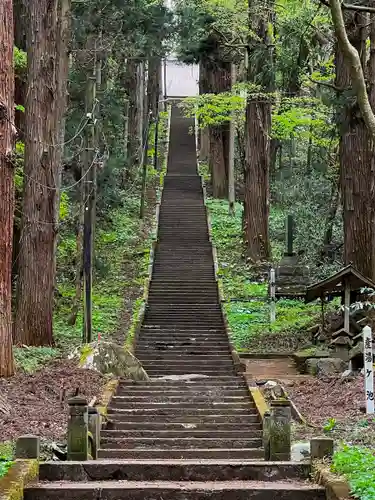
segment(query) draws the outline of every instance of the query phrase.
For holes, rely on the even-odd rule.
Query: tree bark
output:
[[[207,127],[205,128],[200,128],[199,147],[199,157],[201,161],[209,162],[210,147],[209,140],[209,132]],[[209,88],[207,70],[207,61],[201,59],[199,65],[199,94],[201,95],[209,92]]]
[[[13,61],[13,11],[12,0],[1,0],[0,5],[0,130],[0,254],[0,377],[7,377],[14,374],[14,365],[12,349],[11,287],[12,251],[13,229],[14,195],[14,171],[12,163],[12,155],[14,132],[13,122],[14,118],[14,84]]]
[[[268,220],[269,216],[269,178],[270,156],[270,138],[269,134],[271,125],[271,103],[249,100],[246,109],[245,148],[244,191],[244,232],[247,258],[253,263],[269,259],[270,253]]]
[[[159,103],[160,88],[161,68],[161,59],[154,55],[149,58],[148,65],[148,75],[147,88],[148,110],[151,111],[153,119],[155,120],[158,113]]]
[[[27,55],[28,59],[28,87],[25,119],[26,129],[25,148],[24,187],[21,226],[21,242],[17,288],[14,340],[18,344],[41,346],[53,344],[53,312],[55,273],[55,254],[58,226],[59,186],[60,182],[62,147],[68,63],[68,51],[67,53],[69,7],[65,0],[29,0],[28,7]]]
[[[27,24],[26,11],[27,11],[24,0],[14,0],[13,6],[14,16],[14,42],[17,48],[26,51],[26,38]],[[22,71],[22,74],[15,74],[15,104],[18,105],[25,106],[26,84],[25,74]],[[24,120],[24,112],[16,110],[15,113],[15,123],[18,130],[19,138],[23,141],[23,133],[25,125]]]
[[[269,231],[269,182],[271,155],[270,139],[271,131],[271,106],[270,97],[257,95],[253,98],[248,96],[246,109],[245,132],[244,192],[244,210],[243,217],[244,235],[247,258],[254,263],[264,260],[269,260],[270,256]],[[260,16],[254,19],[252,1],[249,0],[249,28],[252,30],[255,23],[258,39],[255,41],[249,40],[249,59],[248,80],[261,86],[263,92],[271,92],[274,88],[274,82],[273,45],[269,39],[269,25],[272,25],[273,15],[272,11],[268,10],[264,17]],[[267,57],[271,61],[270,68],[264,68],[263,60]]]
[[[129,105],[128,124],[128,130],[132,132],[128,136],[127,161],[127,166],[129,174],[133,168],[139,164],[140,156],[140,141],[138,133],[139,128],[138,117],[140,112],[139,107],[137,87],[138,82],[137,71],[138,64],[136,60],[132,58],[127,60],[126,83],[126,87]]]
[[[371,128],[366,123],[361,106],[360,99],[354,102],[352,98],[347,98],[339,110],[338,121],[340,132],[339,154],[340,158],[340,180],[343,208],[344,236],[344,260],[346,264],[352,263],[362,273],[370,279],[375,279],[375,243],[374,239],[375,207],[374,184],[375,163]],[[336,85],[340,88],[356,87],[353,78],[353,69],[349,63],[347,43],[351,46],[350,52],[356,51],[356,62],[361,60],[359,55],[365,48],[363,37],[361,33],[361,26],[367,23],[366,16],[347,12],[345,16],[345,32],[348,40],[344,49],[339,39],[336,55]],[[369,79],[371,86],[368,96],[366,88],[366,98],[373,107],[375,103],[374,85],[375,49],[374,25],[372,22],[371,33],[371,45],[369,67]],[[363,78],[364,68],[360,70]]]
[[[230,131],[230,122],[219,125],[209,126],[208,129],[210,152],[209,150],[209,163],[212,176],[212,182],[213,196],[216,198],[228,198],[228,181],[229,159]],[[222,61],[218,52],[213,59],[208,64],[207,71],[210,76],[208,83],[208,92],[218,94],[231,90],[231,67],[230,63]]]
[[[372,137],[372,140],[375,141],[375,116],[373,110],[372,104],[367,93],[366,83],[360,54],[365,54],[365,50],[361,47],[359,51],[355,46],[356,40],[350,40],[350,34],[346,31],[344,16],[340,0],[329,0],[333,22],[339,46],[345,60],[351,80],[351,84],[357,98],[359,108],[363,119]],[[361,38],[362,32],[356,35],[357,40]],[[363,19],[366,14],[362,14]]]

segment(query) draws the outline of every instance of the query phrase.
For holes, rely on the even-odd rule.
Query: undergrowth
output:
[[[104,209],[100,204],[102,212],[98,214],[95,232],[93,288],[92,299],[93,303],[92,316],[93,342],[99,339],[108,340],[113,339],[119,342],[124,342],[126,332],[120,318],[122,309],[129,309],[130,323],[130,337],[134,328],[134,318],[138,317],[143,294],[143,287],[147,275],[153,228],[147,227],[154,222],[147,217],[141,222],[139,218],[140,185],[134,184],[132,189],[116,190],[116,200],[112,202],[108,199]],[[54,318],[54,337],[55,345],[51,347],[24,347],[15,349],[15,357],[18,369],[31,373],[40,368],[52,360],[66,355],[74,350],[82,342],[83,328],[83,319],[82,308],[78,313],[75,324],[71,326],[68,321],[70,315],[75,294],[75,278],[76,239],[73,227],[65,226],[61,232],[57,255],[57,280],[58,296],[56,300]],[[146,196],[146,215],[148,204],[155,201],[154,192],[162,186],[166,168],[165,148],[163,146],[168,139],[168,121],[169,113],[160,113],[159,138],[160,142],[159,155],[160,172],[156,170],[150,165],[148,169],[147,186],[150,197]],[[148,148],[150,157],[154,155],[153,134]],[[74,204],[65,206],[65,211],[76,211]],[[150,211],[153,215],[154,206]]]
[[[95,236],[95,268],[92,299],[93,303],[92,321],[93,329],[93,340],[97,340],[99,335],[104,340],[109,340],[118,325],[119,315],[124,299],[124,292],[127,287],[141,287],[144,279],[144,274],[147,269],[145,254],[148,254],[149,239],[144,240],[144,231],[139,220],[138,213],[139,199],[135,197],[124,196],[122,206],[111,211],[105,223],[98,227]],[[68,322],[75,293],[74,283],[72,279],[67,279],[65,274],[59,275],[58,284],[59,297],[55,308],[54,321],[54,347],[25,347],[15,349],[15,358],[19,369],[30,373],[43,366],[50,361],[66,354],[71,351],[82,342],[83,322],[82,310],[79,311],[75,325],[71,326]],[[72,244],[70,235],[61,239],[58,250],[58,267],[68,268],[72,259]],[[156,177],[149,181],[155,183]],[[132,268],[132,272],[128,273],[128,268]],[[129,278],[129,274],[134,277]]]
[[[373,450],[354,446],[349,446],[345,445],[343,448],[334,454],[332,466],[332,471],[344,476],[348,480],[354,497],[363,500],[373,500],[375,497],[375,456]]]
[[[267,282],[256,282],[252,277],[252,267],[245,262],[243,255],[243,247],[239,242],[241,237],[242,215],[242,204],[236,203],[234,217],[228,214],[228,202],[223,200],[208,199],[207,204],[210,213],[213,241],[217,249],[219,269],[218,274],[222,281],[225,302],[224,306],[237,350],[249,350],[261,352],[280,351],[289,351],[294,350],[307,341],[304,329],[318,317],[320,309],[318,304],[306,304],[300,300],[278,300],[276,308],[276,321],[271,326],[269,321],[270,309],[267,297]],[[271,235],[280,232],[280,215],[278,211],[271,212],[270,220],[271,230]],[[273,255],[278,259],[281,255],[281,248],[277,240],[273,245]]]
[[[13,444],[9,442],[2,442],[4,443],[0,443],[0,478],[4,476],[5,476],[9,469],[13,464]]]

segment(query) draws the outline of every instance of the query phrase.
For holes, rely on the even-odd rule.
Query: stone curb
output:
[[[326,488],[326,500],[354,500],[350,493],[351,490],[349,485],[345,478],[336,475],[331,472],[328,466],[325,465],[320,462],[315,462],[313,465],[313,478],[316,483]]]
[[[207,224],[208,228],[209,240],[211,244],[213,261],[214,263],[215,277],[218,287],[219,299],[221,310],[222,317],[224,322],[225,330],[226,332],[235,369],[236,369],[237,373],[243,373],[246,369],[242,362],[241,362],[239,354],[236,349],[231,339],[232,338],[231,331],[225,310],[223,307],[223,302],[225,302],[223,287],[222,281],[218,275],[219,267],[218,262],[217,251],[212,239],[212,232],[211,219],[208,207],[207,206],[207,198],[205,184],[202,176],[199,174],[200,179],[203,193],[203,198],[207,216]]]
[[[251,395],[256,407],[258,413],[262,420],[262,422],[264,418],[264,414],[269,411],[269,407],[262,393],[258,388],[254,387],[248,387],[248,389]]]
[[[0,479],[0,500],[22,500],[25,487],[32,481],[38,478],[39,470],[39,464],[38,460],[16,460],[4,477]]]
[[[100,405],[97,405],[97,409],[101,417],[102,418],[107,416],[107,409],[110,401],[112,397],[116,393],[119,381],[117,380],[119,379],[111,379],[104,387],[101,395],[99,399],[100,401]]]
[[[133,354],[137,340],[144,317],[148,300],[149,289],[152,277],[155,251],[158,244],[158,233],[160,209],[162,194],[164,186],[164,179],[168,165],[171,119],[171,106],[168,107],[168,118],[166,142],[165,161],[165,165],[160,172],[160,183],[157,192],[157,200],[155,210],[152,232],[152,238],[149,256],[148,270],[148,274],[144,281],[142,297],[142,303],[134,320],[134,317],[126,336],[125,343],[126,348]],[[133,318],[134,313],[132,315]]]

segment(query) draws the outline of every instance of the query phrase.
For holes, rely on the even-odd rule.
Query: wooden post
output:
[[[294,256],[293,249],[294,229],[294,220],[292,215],[288,215],[287,217],[286,224],[286,255],[290,256]]]
[[[151,112],[148,118],[148,122],[146,126],[145,143],[143,148],[142,157],[142,185],[141,189],[140,212],[140,219],[143,219],[144,215],[145,205],[146,190],[147,180],[148,155],[149,138],[149,134],[152,122],[152,117]]]
[[[270,322],[271,324],[275,322],[276,318],[276,292],[275,273],[275,269],[271,267],[270,272],[270,301],[271,299],[270,308]]]
[[[157,170],[158,170],[158,150],[159,130],[159,111],[157,111],[157,114],[155,123],[155,127],[154,146],[154,169]]]
[[[163,89],[164,107],[164,111],[167,111],[167,61],[165,56],[163,63]]]
[[[93,228],[95,209],[95,188],[96,172],[95,141],[96,137],[95,130],[95,114],[96,84],[97,80],[96,65],[96,49],[95,51],[94,62],[92,72],[88,75],[86,90],[86,114],[88,123],[87,126],[85,140],[85,147],[84,185],[84,219],[83,242],[83,278],[84,300],[83,343],[87,343],[91,342],[92,336],[92,274],[93,252]],[[88,42],[89,50],[92,46],[92,37]]]
[[[371,327],[367,326],[363,328],[363,342],[364,364],[365,389],[366,409],[366,414],[374,414],[374,378],[373,361],[372,338],[372,332]]]
[[[348,281],[346,279],[345,283],[344,294],[344,328],[345,332],[349,333],[350,323],[350,285]]]
[[[228,190],[229,212],[230,216],[235,214],[235,179],[234,175],[235,153],[235,125],[234,121],[235,115],[232,111],[230,125],[229,153],[228,174]],[[231,84],[232,90],[235,83],[236,77],[236,66],[232,62],[231,67]]]

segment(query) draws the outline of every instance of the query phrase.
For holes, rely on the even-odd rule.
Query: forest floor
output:
[[[14,349],[18,372],[13,378],[0,380],[0,437],[0,457],[12,455],[13,440],[21,434],[33,434],[42,436],[47,455],[50,441],[64,440],[67,420],[67,398],[77,392],[90,400],[101,393],[106,378],[96,372],[78,368],[75,362],[67,360],[68,355],[82,343],[82,313],[80,312],[74,327],[68,324],[74,293],[74,283],[65,278],[73,267],[71,262],[75,241],[74,234],[67,234],[62,238],[58,253],[58,286],[59,294],[54,321],[55,346],[51,347],[31,348],[26,347]],[[146,215],[143,222],[139,221],[139,197],[126,196],[122,205],[108,215],[106,223],[98,227],[95,236],[97,269],[93,289],[93,341],[100,335],[101,339],[123,344],[133,318],[137,302],[142,298],[144,281],[147,274],[156,200],[156,188],[159,183],[159,174],[153,178],[147,194]]]
[[[303,300],[278,300],[277,305],[276,321],[270,326],[270,309],[267,294],[267,283],[265,278],[256,277],[250,265],[246,264],[243,255],[243,247],[238,244],[238,236],[242,231],[242,208],[240,204],[236,203],[236,211],[234,216],[228,215],[228,205],[227,201],[208,198],[207,203],[210,215],[213,241],[217,250],[219,268],[218,273],[222,283],[225,301],[224,305],[232,335],[233,342],[239,352],[270,353],[292,353],[310,342],[310,338],[306,331],[308,327],[315,324],[320,316],[320,304],[305,304]],[[276,248],[274,253],[280,253],[280,249]]]
[[[341,440],[359,445],[370,446],[375,440],[375,417],[366,417],[363,412],[364,400],[364,383],[363,376],[359,375],[349,379],[336,376],[319,378],[308,375],[300,375],[292,358],[285,357],[276,359],[241,359],[246,367],[245,377],[250,381],[259,380],[280,382],[298,409],[309,425],[305,425],[297,423],[293,424],[293,441],[307,440],[314,436],[325,434],[332,436],[336,440]]]
[[[254,380],[278,380],[283,384],[299,410],[310,425],[294,424],[293,429],[293,440],[306,440],[315,435],[328,434],[336,440],[363,446],[373,445],[375,438],[375,419],[366,417],[361,409],[364,405],[364,383],[362,375],[350,380],[343,380],[340,376],[321,378],[299,375],[292,360],[288,357],[281,359],[265,359],[265,354],[289,354],[310,345],[311,339],[307,329],[320,321],[320,304],[306,304],[300,300],[281,300],[277,302],[276,321],[271,327],[269,321],[269,309],[266,280],[255,276],[251,266],[246,264],[243,255],[243,248],[238,243],[238,237],[242,229],[242,207],[237,203],[235,216],[228,215],[228,205],[227,201],[208,198],[207,203],[210,214],[213,241],[217,251],[219,270],[225,302],[224,304],[234,344],[239,353],[257,355],[258,359],[242,359],[247,366],[248,378]],[[273,255],[281,255],[282,250],[277,242],[272,241]],[[329,310],[334,310],[336,304],[332,303]],[[275,233],[276,229],[271,226],[271,234]],[[270,226],[274,223],[271,215]]]

